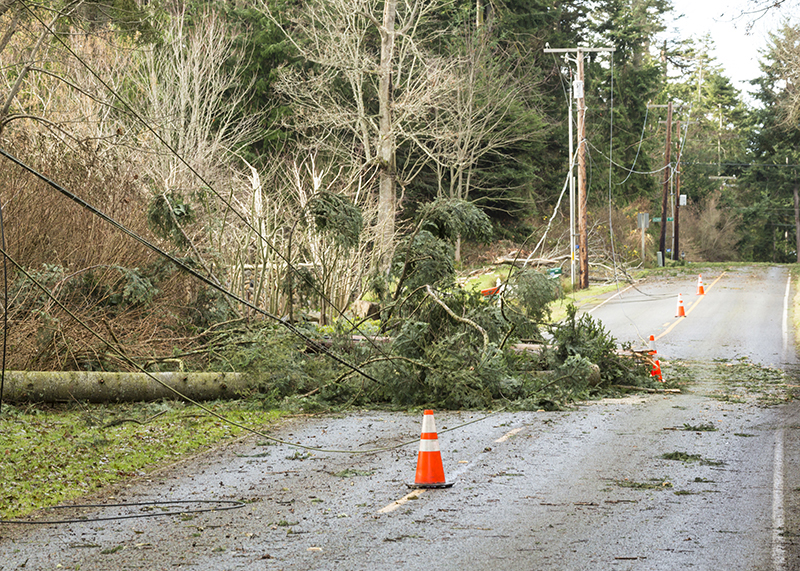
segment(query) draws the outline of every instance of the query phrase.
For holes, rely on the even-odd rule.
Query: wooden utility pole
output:
[[[666,138],[665,161],[665,165],[663,181],[662,208],[662,216],[659,245],[659,252],[661,252],[661,261],[665,260],[666,248],[666,235],[667,209],[669,185],[671,177],[671,140],[672,122],[673,106],[671,100],[667,106]]]
[[[582,50],[578,48],[576,57],[578,81],[581,86],[576,93],[578,118],[577,119],[578,145],[577,152],[578,174],[578,242],[579,264],[579,289],[589,288],[588,243],[588,205],[586,183],[586,154],[585,143],[586,133],[585,116],[586,110],[584,88],[584,59]]]
[[[586,185],[586,133],[585,116],[586,110],[584,88],[584,53],[589,52],[613,52],[616,48],[545,48],[544,53],[570,53],[575,52],[575,62],[577,66],[577,79],[573,85],[574,96],[577,101],[577,107],[578,115],[577,119],[578,143],[577,153],[578,173],[577,179],[578,185],[578,236],[579,274],[578,289],[589,288],[588,238],[588,195]],[[570,177],[572,177],[572,157],[570,157]],[[570,215],[572,220],[573,213],[571,211]]]
[[[677,121],[678,142],[679,146],[677,154],[675,174],[675,190],[675,205],[674,218],[673,241],[673,252],[672,259],[676,260],[680,259],[679,254],[679,233],[680,229],[679,225],[680,215],[680,190],[681,192],[680,183],[681,182],[680,175],[680,168],[681,154],[680,150],[681,122]]]

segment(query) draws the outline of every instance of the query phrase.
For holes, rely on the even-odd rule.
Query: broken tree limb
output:
[[[483,338],[483,349],[481,359],[481,363],[483,363],[487,355],[489,343],[489,338],[487,333],[483,327],[473,321],[463,317],[456,315],[454,311],[435,295],[430,285],[426,285],[425,288],[428,295],[439,305],[455,320],[468,325],[480,332]]]
[[[514,253],[494,259],[496,264],[508,264],[521,267],[530,266],[534,267],[541,266],[553,266],[560,265],[565,260],[569,259],[568,255],[557,256],[553,258],[532,258],[529,260],[524,257],[515,257]]]
[[[681,389],[662,389],[639,387],[635,386],[621,385],[611,385],[611,388],[616,388],[629,390],[633,390],[642,392],[655,393],[674,393],[676,394],[681,393]]]

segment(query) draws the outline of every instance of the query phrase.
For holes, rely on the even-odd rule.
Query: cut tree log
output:
[[[251,389],[246,376],[238,373],[184,373],[180,372],[152,373],[158,382],[144,373],[124,372],[87,372],[81,371],[45,372],[6,371],[3,395],[3,400],[10,402],[46,402],[50,403],[76,401],[105,402],[119,402],[150,401],[181,398],[175,391],[196,401],[238,398],[247,394]]]

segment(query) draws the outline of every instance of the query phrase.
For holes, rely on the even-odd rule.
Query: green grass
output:
[[[671,488],[673,488],[673,484],[666,478],[659,478],[655,479],[652,479],[646,482],[642,482],[627,480],[615,480],[615,484],[619,487],[643,490],[661,490]]]
[[[716,466],[720,466],[724,465],[724,462],[706,459],[704,459],[701,455],[688,453],[679,451],[669,453],[665,453],[660,457],[667,460],[681,461],[685,463],[698,462],[703,465]]]
[[[698,425],[693,425],[686,423],[684,423],[682,430],[686,431],[699,432],[711,432],[719,430],[712,423],[706,423]]]
[[[36,510],[95,492],[105,486],[134,478],[210,446],[242,435],[245,431],[209,415],[198,408],[175,402],[152,404],[33,406],[18,409],[4,404],[0,422],[0,477],[4,483],[0,505],[0,518],[7,519],[22,516]],[[247,426],[261,428],[277,419],[281,413],[274,411],[242,410],[240,401],[210,405],[217,412]]]

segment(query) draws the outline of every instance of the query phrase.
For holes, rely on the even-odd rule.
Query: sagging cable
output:
[[[243,214],[239,212],[229,200],[215,189],[213,185],[208,181],[167,141],[118,93],[78,54],[45,21],[40,18],[27,2],[21,2],[23,6],[33,18],[37,20],[64,48],[74,58],[124,107],[125,111],[135,118],[207,188],[250,230],[280,258],[286,264],[288,268],[307,284],[356,331],[360,332],[358,325],[354,323],[322,292],[317,289],[316,285],[308,281],[305,275],[270,242],[261,233]],[[385,355],[380,346],[367,335],[363,335],[372,348]]]
[[[56,305],[92,335],[112,350],[119,358],[138,371],[173,393],[179,398],[197,407],[204,412],[234,427],[279,444],[314,452],[327,453],[368,455],[398,449],[409,445],[419,443],[418,439],[402,442],[391,446],[360,450],[329,449],[305,445],[280,439],[228,418],[221,414],[216,412],[165,383],[134,361],[78,317],[53,295],[53,293],[40,283],[3,249],[0,253],[8,259],[16,269],[24,275]],[[505,410],[500,409],[477,419],[463,423],[452,428],[439,431],[441,433],[459,429],[465,426],[485,420]]]
[[[326,355],[340,364],[376,383],[381,384],[379,380],[335,354],[303,333],[291,323],[276,316],[232,292],[208,277],[201,274],[171,254],[165,251],[137,234],[76,195],[49,178],[0,148],[0,154],[15,163],[58,191],[66,197],[91,212],[149,249],[167,259],[181,269],[226,296],[264,316],[277,322],[302,339],[317,351]],[[7,251],[4,244],[3,252]]]
[[[84,523],[153,517],[223,511],[242,508],[246,506],[247,502],[236,500],[174,500],[170,501],[154,501],[123,503],[97,504],[62,505],[45,508],[45,512],[51,510],[120,508],[141,507],[153,507],[189,505],[202,505],[215,504],[215,507],[211,507],[165,511],[163,509],[134,514],[51,520],[21,520],[17,519],[5,520],[0,520],[4,524],[41,525],[50,525]]]

